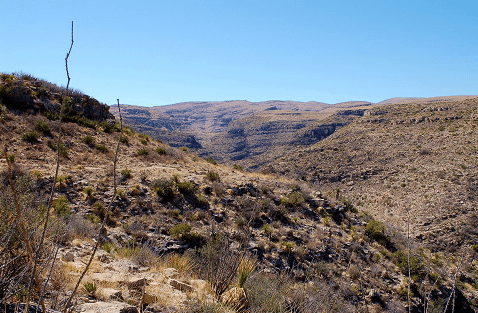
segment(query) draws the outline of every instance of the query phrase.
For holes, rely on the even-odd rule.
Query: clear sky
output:
[[[71,86],[107,104],[114,104],[119,97],[121,103],[147,106],[163,105],[187,101],[247,100],[254,101],[278,100],[315,101],[331,103],[355,100],[376,102],[394,97],[421,97],[478,94],[478,1],[448,0],[379,0],[375,1],[307,0],[158,0],[154,1],[64,0],[0,0],[0,72],[22,71],[61,85],[66,85],[64,59],[70,43],[71,21],[74,21],[74,45],[69,62]]]

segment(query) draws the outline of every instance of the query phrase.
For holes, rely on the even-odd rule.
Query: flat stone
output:
[[[190,292],[194,291],[194,288],[190,285],[186,283],[174,279],[170,279],[170,285],[174,288],[184,292]]]
[[[78,306],[78,312],[83,313],[95,313],[99,312],[106,313],[138,313],[138,310],[134,307],[122,302],[107,302],[99,301],[94,303],[85,303]]]
[[[74,256],[71,252],[68,252],[63,255],[63,260],[67,262],[73,262],[75,261],[75,257]]]

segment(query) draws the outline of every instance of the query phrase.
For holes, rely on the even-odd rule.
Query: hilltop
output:
[[[106,115],[88,119],[89,110],[64,110],[61,145],[55,145],[59,132],[60,104],[67,106],[76,100],[60,95],[57,106],[50,110],[34,109],[4,100],[16,94],[8,86],[19,85],[40,108],[52,98],[53,91],[46,88],[43,100],[34,92],[35,78],[2,74],[0,85],[0,141],[7,146],[7,158],[2,158],[1,227],[2,248],[0,255],[4,265],[0,271],[0,299],[3,307],[24,302],[32,265],[28,262],[29,254],[22,240],[8,176],[11,172],[20,197],[21,210],[28,221],[28,235],[34,243],[38,243],[46,211],[53,215],[47,231],[47,240],[40,250],[39,280],[47,282],[46,305],[57,310],[62,309],[91,254],[96,241],[100,243],[96,256],[82,283],[73,307],[90,313],[99,310],[106,312],[269,312],[315,312],[327,310],[333,312],[406,312],[409,267],[411,271],[410,306],[417,313],[427,304],[431,310],[443,310],[449,298],[456,304],[456,312],[472,312],[476,305],[476,262],[470,253],[460,259],[441,250],[429,255],[430,250],[412,247],[411,266],[407,265],[407,240],[398,232],[393,232],[376,217],[361,211],[364,206],[342,196],[344,191],[293,178],[297,172],[291,169],[283,175],[245,172],[239,166],[231,167],[218,163],[212,158],[204,159],[186,148],[179,149],[127,127],[122,130],[117,120],[110,118],[107,107],[100,104]],[[352,126],[357,119],[365,118],[365,114],[339,114]],[[113,191],[113,159],[118,141],[120,146],[115,170],[117,191]],[[47,199],[52,185],[56,186],[53,205],[49,209]],[[60,155],[60,173],[55,181],[55,161],[59,149]],[[32,299],[36,306],[40,293],[35,291]],[[343,126],[325,140],[337,135],[348,126]],[[459,281],[453,278],[460,269]],[[49,275],[52,260],[56,260]]]

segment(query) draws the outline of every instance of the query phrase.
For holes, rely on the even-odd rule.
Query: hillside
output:
[[[255,168],[267,161],[272,160],[269,155],[264,159],[264,152],[286,150],[289,145],[297,143],[296,137],[300,136],[308,142],[315,142],[319,140],[327,133],[343,125],[341,120],[314,130],[309,129],[307,134],[301,131],[317,121],[325,119],[340,110],[351,108],[366,107],[371,103],[358,101],[342,103],[333,105],[317,102],[271,101],[253,103],[248,101],[226,101],[224,102],[194,102],[182,103],[166,106],[148,108],[135,106],[125,106],[123,109],[125,120],[135,130],[149,134],[154,138],[160,138],[175,147],[188,147],[204,157],[211,157],[223,163],[232,164],[236,163],[247,168]],[[112,106],[112,111],[117,117],[117,110]],[[329,128],[324,134],[323,127]]]
[[[460,251],[462,247],[475,245],[478,240],[477,202],[478,198],[478,137],[476,131],[478,123],[478,98],[458,101],[439,99],[431,99],[384,106],[366,111],[363,117],[358,118],[329,137],[309,147],[291,149],[288,155],[278,159],[267,166],[263,170],[314,183],[318,188],[332,190],[339,188],[343,197],[349,199],[361,210],[370,212],[374,216],[402,232],[406,230],[407,214],[410,213],[410,229],[417,242],[436,251]]]
[[[372,312],[407,312],[407,274],[411,268],[410,308],[413,312],[443,310],[449,298],[454,300],[456,313],[476,310],[477,266],[472,254],[457,260],[441,250],[434,254],[412,247],[411,266],[407,265],[407,241],[399,235],[391,235],[380,221],[360,212],[337,192],[330,192],[315,185],[280,176],[245,172],[201,158],[185,149],[177,149],[126,127],[123,131],[115,120],[87,119],[83,110],[64,110],[59,177],[54,180],[59,130],[59,111],[37,112],[3,102],[6,96],[15,95],[8,87],[10,83],[27,88],[36,79],[2,74],[0,85],[0,140],[7,148],[7,158],[2,158],[0,204],[2,220],[0,226],[2,245],[0,252],[0,311],[12,312],[14,306],[25,302],[28,291],[32,291],[32,302],[37,308],[40,295],[45,297],[46,307],[62,311],[97,242],[99,246],[92,263],[82,281],[72,308],[84,312]],[[28,238],[38,250],[38,280],[45,284],[46,292],[28,288],[32,269],[25,241],[20,240],[22,220],[27,221]],[[47,228],[45,244],[38,246],[46,212],[51,212],[51,220]],[[120,146],[116,165],[117,191],[113,191],[113,160],[117,142]],[[9,175],[12,176],[19,200],[21,215],[16,210]],[[56,186],[53,205],[48,208],[48,196],[52,185]],[[29,94],[34,101],[43,101],[31,90]],[[52,91],[47,89],[45,99],[50,99]],[[460,272],[459,281],[455,280],[457,268]],[[62,96],[61,101],[64,105],[70,102]]]

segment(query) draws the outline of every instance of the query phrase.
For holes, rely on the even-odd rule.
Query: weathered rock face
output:
[[[61,104],[66,94],[66,89],[47,82],[27,75],[20,77],[14,75],[0,74],[0,103],[4,104],[11,109],[17,110],[29,113],[42,113],[48,111],[55,113],[59,113]],[[110,107],[89,96],[77,91],[67,93],[69,94],[72,113],[96,121],[104,121],[108,119],[114,119],[114,116],[108,111]]]

